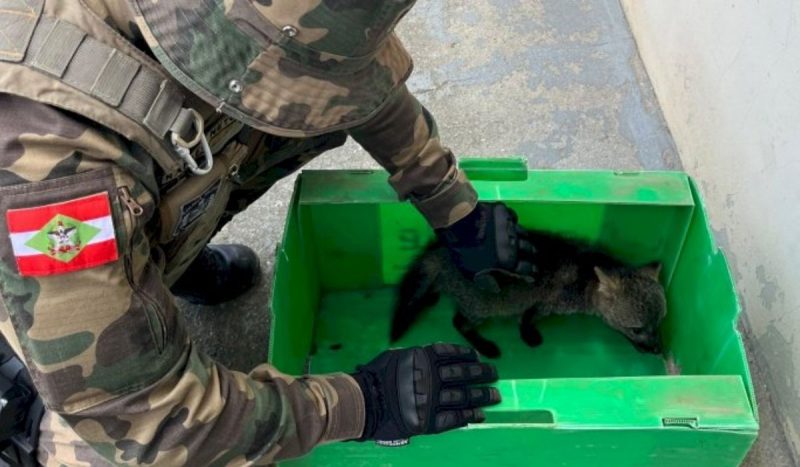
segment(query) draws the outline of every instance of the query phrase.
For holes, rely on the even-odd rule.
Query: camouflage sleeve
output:
[[[451,225],[471,212],[477,203],[477,193],[459,168],[452,152],[441,145],[435,121],[431,115],[403,85],[393,95],[377,115],[367,123],[350,131],[351,136],[379,163],[390,173],[390,182],[401,197],[412,201],[426,218],[433,228],[442,228]]]
[[[201,353],[193,344],[161,274],[146,232],[157,210],[146,180],[147,165],[133,155],[128,144],[51,108],[0,94],[0,117],[0,329],[20,351],[50,412],[48,426],[70,431],[49,433],[41,441],[40,455],[44,464],[97,465],[69,445],[80,439],[114,465],[202,465],[259,464],[301,455],[322,442],[359,437],[364,426],[364,400],[354,380],[345,374],[291,378],[264,364],[248,375],[228,370]],[[43,206],[65,208],[65,201],[71,202],[71,217],[58,217],[59,227],[78,229],[55,248],[45,238],[56,230],[55,224],[31,217],[30,212],[43,218]],[[108,216],[106,221],[76,219],[89,213],[74,208],[95,195],[108,200],[109,213],[95,212],[94,216]],[[100,229],[116,255],[91,250],[93,262],[86,261]],[[42,254],[59,260],[49,271],[31,266]]]

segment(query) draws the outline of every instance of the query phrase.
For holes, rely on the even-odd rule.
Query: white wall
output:
[[[740,293],[757,351],[766,360],[774,398],[796,452],[800,444],[800,0],[621,0],[642,56],[687,171],[698,179],[704,192],[714,227],[733,264]]]

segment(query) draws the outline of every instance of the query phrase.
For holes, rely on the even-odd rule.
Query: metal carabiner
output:
[[[176,152],[179,156],[186,164],[189,171],[193,174],[199,176],[206,175],[212,170],[214,163],[212,153],[204,132],[204,121],[201,115],[195,109],[183,109],[190,112],[193,119],[193,127],[196,132],[195,137],[189,142],[186,141],[175,131],[170,132],[170,140]],[[204,164],[202,168],[192,156],[191,150],[199,144],[204,156]]]

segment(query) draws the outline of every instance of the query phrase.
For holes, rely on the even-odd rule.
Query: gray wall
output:
[[[797,284],[800,273],[800,83],[800,2],[793,0],[671,0],[621,0],[634,36],[685,168],[700,181],[718,237],[729,251],[745,313],[745,319],[757,357],[766,364],[771,391],[795,453],[800,446],[800,288]]]

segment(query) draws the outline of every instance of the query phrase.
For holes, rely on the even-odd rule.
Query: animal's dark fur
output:
[[[531,282],[519,279],[505,281],[500,294],[483,291],[463,275],[452,260],[448,250],[438,243],[431,244],[414,262],[400,284],[391,333],[392,342],[398,340],[411,326],[423,311],[436,303],[442,293],[454,298],[458,308],[453,323],[463,336],[483,354],[490,357],[498,357],[501,351],[495,344],[479,335],[477,328],[486,318],[505,316],[521,316],[520,335],[531,347],[541,344],[542,338],[535,325],[536,320],[548,315],[585,313],[600,316],[608,325],[622,333],[641,351],[660,352],[659,326],[666,313],[666,304],[663,287],[657,282],[661,265],[650,265],[638,268],[627,265],[605,253],[584,243],[545,233],[530,231],[530,239],[536,250],[534,262],[537,269]]]

